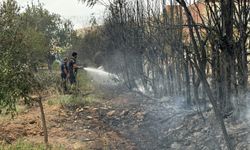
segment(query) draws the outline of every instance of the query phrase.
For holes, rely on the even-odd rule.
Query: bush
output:
[[[69,90],[70,95],[58,95],[48,100],[48,105],[53,105],[57,104],[66,105],[87,105],[91,103],[95,102],[98,97],[98,94],[92,92],[95,90],[93,85],[86,73],[85,71],[81,70],[78,71],[77,79],[77,83],[76,85],[71,87],[72,86],[68,83],[67,85]],[[52,80],[51,82],[53,82]]]
[[[55,60],[52,64],[52,70],[56,71],[60,70],[60,68],[61,62],[57,60]]]
[[[42,70],[38,71],[35,75],[36,80],[37,80],[42,87],[41,88],[44,92],[55,93],[59,93],[61,90],[61,83],[60,74],[57,72],[51,72],[47,70]]]

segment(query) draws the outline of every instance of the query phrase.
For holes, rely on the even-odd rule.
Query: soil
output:
[[[184,99],[178,97],[164,98],[158,101],[130,92],[124,92],[112,97],[104,97],[98,102],[83,106],[72,105],[68,106],[56,105],[48,105],[47,101],[43,102],[45,110],[49,135],[49,143],[53,145],[62,145],[66,149],[87,149],[100,150],[104,149],[115,150],[134,150],[138,149],[153,150],[163,150],[167,149],[174,150],[215,150],[226,149],[225,143],[219,127],[211,108],[202,109],[203,118],[194,107],[190,108],[186,107]],[[0,140],[10,144],[20,138],[24,138],[32,142],[39,143],[43,143],[43,134],[40,121],[40,112],[38,106],[33,106],[25,112],[18,115],[13,120],[2,122],[0,129]],[[227,128],[236,150],[250,149],[250,134],[249,121],[245,119],[234,121],[230,117],[225,120]]]
[[[120,132],[110,128],[107,124],[103,123],[99,116],[98,112],[103,109],[109,109],[99,104],[94,104],[87,106],[70,106],[48,105],[46,101],[43,102],[46,118],[49,135],[49,143],[52,145],[61,146],[66,149],[92,149],[96,150],[109,149],[118,149],[131,150],[135,149],[134,143],[124,137]],[[7,121],[1,122],[0,133],[0,140],[2,143],[9,144],[16,142],[18,138],[23,138],[29,141],[36,143],[43,143],[43,131],[41,126],[40,115],[40,111],[38,106],[33,106],[26,111],[18,115],[13,119]]]

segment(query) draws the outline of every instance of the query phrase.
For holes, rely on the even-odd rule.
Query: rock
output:
[[[89,109],[90,107],[89,106],[85,106],[84,109]]]
[[[195,146],[194,145],[190,145],[190,146],[185,147],[185,150],[194,150],[195,148]]]
[[[138,112],[134,115],[139,119],[140,119],[140,120],[144,118],[144,114],[146,113],[143,112]]]
[[[98,108],[92,108],[92,111],[94,111],[98,110]]]
[[[123,110],[120,114],[120,116],[124,116],[128,114],[130,112],[127,110]]]
[[[76,149],[80,149],[81,147],[81,143],[79,142],[77,142],[73,144],[73,148]]]
[[[175,141],[172,145],[171,143],[171,148],[174,149],[180,149],[181,147],[181,145],[176,142]]]
[[[78,108],[77,107],[76,112],[83,112],[84,110],[84,108]]]
[[[28,123],[31,124],[35,124],[37,122],[34,120],[32,120]]]
[[[104,110],[108,110],[108,108],[104,107],[100,107],[100,109]]]
[[[40,132],[39,134],[40,136],[44,136],[44,132]]]
[[[93,117],[91,116],[87,116],[88,121],[89,120],[93,119]]]
[[[115,110],[113,110],[107,113],[108,118],[109,117],[113,116],[115,112]]]

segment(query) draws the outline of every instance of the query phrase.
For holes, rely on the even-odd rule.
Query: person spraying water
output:
[[[82,69],[83,67],[78,65],[77,62],[77,54],[78,53],[74,52],[73,51],[72,56],[69,61],[68,64],[69,76],[69,80],[71,87],[71,88],[73,91],[73,93],[76,89],[77,79],[77,75],[78,69]]]
[[[76,78],[78,67],[76,61],[77,57],[77,53],[75,52],[72,53],[72,58],[70,60],[68,65],[69,71],[69,80],[71,85],[76,84]]]

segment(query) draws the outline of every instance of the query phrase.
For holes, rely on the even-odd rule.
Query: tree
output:
[[[0,83],[1,81],[0,90],[0,109],[6,109],[7,112],[14,115],[16,111],[16,104],[20,101],[24,100],[25,103],[30,103],[32,99],[31,94],[36,94],[41,95],[39,93],[42,89],[42,87],[32,71],[32,63],[29,62],[33,60],[31,60],[29,56],[29,48],[39,49],[39,44],[41,44],[44,39],[42,35],[36,32],[32,32],[36,40],[38,40],[37,43],[28,43],[35,41],[31,40],[30,41],[30,37],[26,35],[27,33],[20,30],[20,27],[22,22],[20,17],[19,8],[15,0],[8,0],[0,4],[0,44],[0,64],[1,62],[0,71]],[[48,137],[44,113],[42,107],[41,97],[38,101],[40,106],[41,110],[43,126],[44,130],[45,143],[48,144]]]
[[[250,4],[245,1],[237,2],[232,0],[226,1],[222,0],[218,2],[212,1],[206,1],[202,3],[206,8],[206,18],[202,17],[201,11],[195,2],[194,5],[198,15],[202,21],[200,24],[195,21],[190,8],[184,0],[176,0],[183,8],[186,14],[191,43],[194,50],[194,55],[192,62],[209,98],[214,110],[215,115],[221,126],[228,149],[233,149],[231,142],[224,124],[224,117],[225,117],[237,111],[235,105],[233,107],[233,95],[239,102],[240,97],[238,97],[238,90],[243,91],[242,95],[246,94],[243,92],[247,90],[243,88],[238,89],[238,82],[244,80],[247,85],[247,81],[241,73],[246,74],[241,69],[247,70],[247,66],[246,62],[239,58],[246,60],[245,48],[241,49],[237,49],[235,46],[239,35],[244,35],[249,34],[243,26],[247,26],[249,23],[249,18],[247,22],[246,19],[248,15],[246,12],[246,6]],[[210,85],[207,80],[208,75],[205,71],[205,66],[207,66],[204,60],[209,59],[209,52],[210,54],[212,62],[211,61],[212,79],[213,81]],[[232,20],[237,20],[242,26],[235,26]],[[238,34],[236,33],[242,29],[244,29],[244,34]],[[239,42],[243,45],[246,45],[246,41]],[[240,15],[236,12],[245,12]],[[246,18],[240,21],[239,18]],[[236,68],[240,66],[241,70]],[[240,57],[236,56],[240,53]],[[213,92],[212,87],[215,89]]]
[[[70,47],[71,45],[72,40],[72,36],[74,33],[72,23],[68,20],[62,20],[60,16],[56,14],[51,13],[47,10],[42,7],[44,6],[40,3],[37,5],[28,5],[25,11],[21,14],[22,20],[21,28],[26,32],[29,34],[30,30],[32,31],[30,32],[37,32],[42,39],[44,39],[40,45],[40,50],[36,50],[32,51],[31,49],[30,57],[31,56],[33,60],[38,60],[33,62],[34,67],[36,67],[38,63],[46,63],[48,64],[48,68],[51,69],[51,65],[53,62],[55,58],[55,56],[62,52],[62,49],[66,49]],[[35,43],[30,42],[34,45]]]
[[[23,51],[26,47],[22,32],[20,32],[19,28],[20,24],[19,17],[19,8],[14,0],[9,0],[1,4],[0,14],[1,14],[0,18],[1,22],[0,27],[0,39],[1,47],[0,64],[1,62],[0,71],[0,79],[1,83],[0,90],[0,106],[7,108],[7,110],[11,112],[16,110],[16,101],[21,97],[27,98],[28,90],[29,92],[31,89],[30,85],[29,87],[30,81],[26,78],[30,76],[29,71],[29,61],[26,56],[27,51]]]
[[[47,49],[49,49],[49,48],[46,42],[46,38],[44,34],[42,32],[36,31],[33,27],[32,29],[31,27],[24,30],[22,30],[24,38],[24,41],[26,41],[27,48],[26,52],[29,59],[29,63],[30,63],[33,69],[33,70],[37,72],[37,67],[46,60]]]
[[[188,3],[184,0],[169,1],[170,5],[161,12],[162,8],[158,5],[159,1],[154,2],[150,1],[136,0],[137,1],[113,0],[107,9],[108,10],[103,28],[103,32],[106,39],[106,43],[107,47],[104,51],[106,58],[106,67],[120,76],[131,90],[142,85],[147,92],[146,93],[156,97],[169,96],[177,95],[182,96],[186,95],[188,104],[198,105],[200,109],[200,104],[206,103],[207,98],[212,105],[216,117],[221,127],[228,150],[233,148],[224,122],[224,118],[236,113],[245,111],[242,106],[246,106],[245,97],[247,89],[248,79],[247,49],[249,45],[246,40],[249,39],[249,9],[250,3],[246,0],[228,0],[212,1],[208,0],[201,2]],[[89,5],[93,5],[98,1],[94,0],[81,0]],[[207,81],[210,77],[211,82]],[[195,21],[198,17],[199,21]]]
[[[105,39],[102,32],[102,28],[96,25],[95,25],[90,28],[88,28],[82,29],[84,33],[84,35],[79,35],[74,38],[72,42],[72,47],[68,50],[72,50],[71,49],[78,52],[78,56],[81,61],[82,59],[84,64],[93,65],[99,67],[103,62],[102,63],[103,58],[102,53],[103,55],[103,50],[104,50],[106,46]],[[82,31],[77,31],[80,32]]]

